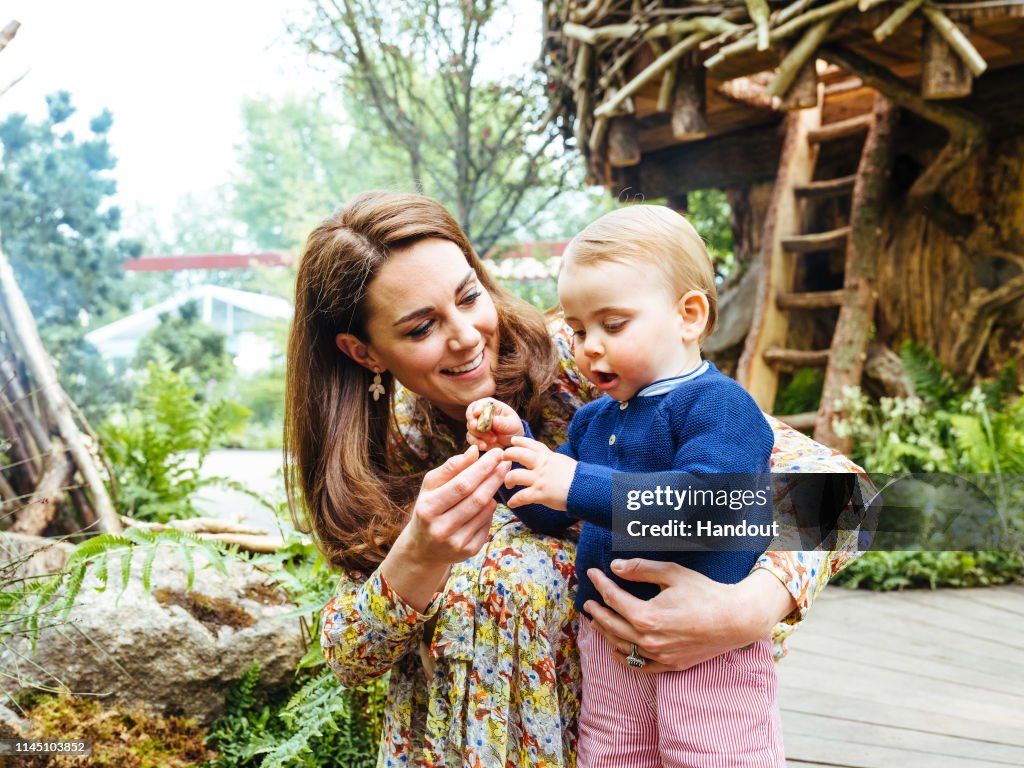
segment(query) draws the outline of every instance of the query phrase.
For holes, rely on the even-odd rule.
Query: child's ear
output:
[[[370,370],[383,371],[383,367],[367,345],[351,333],[338,333],[335,338],[336,345],[341,352],[360,365]]]
[[[681,296],[677,304],[677,311],[681,325],[681,337],[684,343],[698,343],[706,328],[709,319],[710,309],[708,298],[701,290],[691,290]]]

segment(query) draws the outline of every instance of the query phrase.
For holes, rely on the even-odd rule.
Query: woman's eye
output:
[[[476,290],[464,296],[460,303],[463,305],[470,305],[474,304],[481,294],[480,290]]]
[[[424,337],[430,330],[433,324],[433,321],[427,321],[409,331],[406,335],[412,338],[416,339]]]

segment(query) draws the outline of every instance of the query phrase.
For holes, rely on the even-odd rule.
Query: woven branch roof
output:
[[[545,64],[564,133],[574,135],[586,158],[592,181],[608,181],[608,128],[617,117],[632,116],[638,120],[643,153],[778,121],[799,67],[815,60],[824,47],[840,46],[915,86],[921,81],[923,37],[932,27],[975,80],[988,71],[1024,65],[1024,0],[980,0],[950,3],[903,0],[714,0],[701,2],[614,0],[545,1]],[[675,93],[687,79],[700,78],[699,99],[706,100],[707,132],[684,139],[667,127]],[[817,70],[827,84],[850,76],[820,63]]]

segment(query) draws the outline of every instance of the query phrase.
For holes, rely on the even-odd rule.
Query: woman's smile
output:
[[[479,373],[486,356],[483,348],[479,353],[467,364],[442,370],[442,373],[448,376],[457,377],[472,373]]]

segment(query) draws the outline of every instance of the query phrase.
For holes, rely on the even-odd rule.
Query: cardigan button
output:
[[[628,401],[622,401],[619,406],[620,410],[625,410],[628,406]]]
[[[610,444],[608,445],[612,445],[616,442],[616,437],[613,433],[609,438],[608,443]]]

